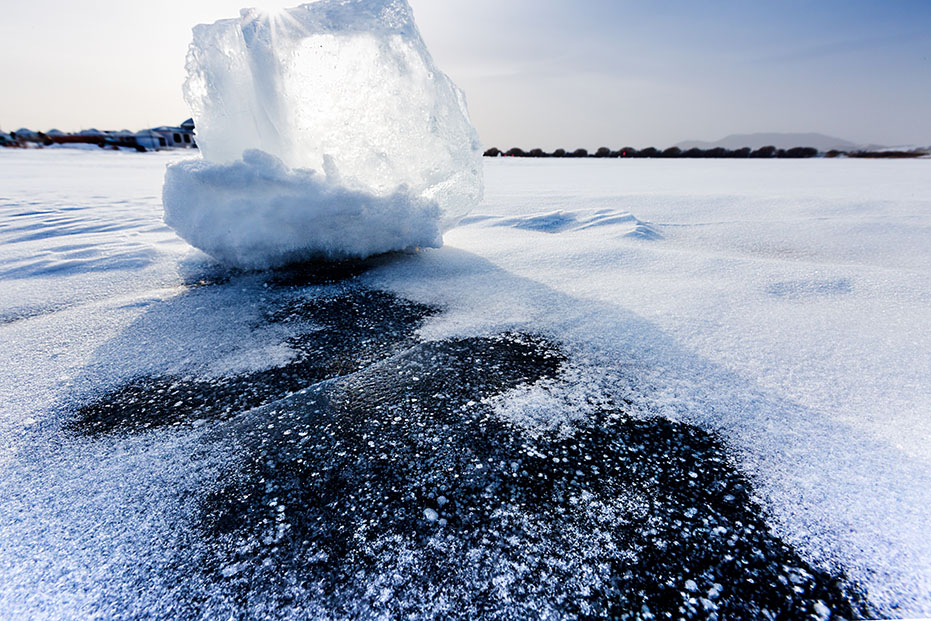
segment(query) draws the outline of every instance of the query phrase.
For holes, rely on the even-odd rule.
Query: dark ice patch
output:
[[[284,367],[224,378],[142,377],[80,409],[70,429],[90,435],[209,420],[193,460],[221,469],[212,486],[184,499],[196,518],[178,527],[193,529],[207,555],[179,549],[175,596],[166,617],[299,618],[413,617],[420,618],[807,618],[830,613],[848,618],[867,614],[857,595],[846,588],[841,577],[812,567],[771,533],[744,477],[736,471],[718,440],[694,427],[661,419],[635,420],[619,405],[588,404],[595,413],[569,434],[531,434],[497,418],[484,400],[520,386],[558,378],[567,361],[556,346],[542,338],[521,334],[419,343],[413,334],[434,309],[348,282],[335,287],[305,288],[343,278],[303,267],[272,276],[267,322],[294,326],[288,345],[299,354]],[[349,281],[359,265],[346,264]]]
[[[203,563],[204,579],[214,583],[215,600],[190,603],[198,614],[257,617],[522,618],[534,617],[695,618],[807,618],[827,611],[850,618],[864,611],[838,578],[810,566],[770,532],[744,478],[733,467],[720,442],[691,426],[660,419],[634,420],[617,407],[603,408],[570,435],[531,436],[497,418],[481,400],[520,385],[558,377],[565,360],[553,345],[533,336],[514,335],[425,343],[347,377],[328,382],[223,423],[209,437],[221,453],[232,455],[228,469],[202,501],[200,529],[214,553]]]
[[[156,427],[186,425],[199,421],[225,418],[283,397],[317,382],[350,373],[410,347],[415,341],[413,335],[426,317],[437,312],[433,308],[400,299],[388,293],[347,285],[334,294],[308,298],[294,298],[269,312],[267,322],[295,325],[295,333],[285,344],[296,353],[293,359],[283,366],[244,374],[213,378],[166,376],[146,376],[137,378],[78,409],[75,416],[67,425],[71,431],[92,435],[118,431],[135,432]]]
[[[298,287],[330,284],[350,280],[369,270],[379,258],[371,258],[364,260],[347,260],[327,262],[307,262],[290,265],[270,272],[269,283],[277,286]]]
[[[379,255],[368,259],[353,259],[326,262],[322,261],[299,262],[264,272],[267,284],[277,287],[289,287],[294,288],[336,284],[350,281],[369,270],[380,261],[390,255]],[[190,289],[208,285],[227,284],[233,277],[248,274],[247,270],[225,266],[219,264],[194,261],[191,265],[186,265],[182,278],[183,284]]]

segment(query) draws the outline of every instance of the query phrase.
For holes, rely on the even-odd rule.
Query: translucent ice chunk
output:
[[[166,222],[186,240],[224,262],[243,267],[267,267],[307,258],[343,258],[442,243],[442,232],[456,224],[482,197],[481,145],[468,117],[463,93],[435,65],[417,29],[407,0],[323,0],[276,12],[244,9],[240,17],[195,27],[187,62],[188,78],[183,89],[197,126],[197,139],[205,161],[186,161],[169,166],[163,198]]]

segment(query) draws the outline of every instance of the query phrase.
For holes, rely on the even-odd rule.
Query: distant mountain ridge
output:
[[[680,142],[676,146],[684,150],[692,148],[708,149],[718,147],[729,149],[736,149],[747,147],[754,149],[769,145],[782,149],[787,149],[795,147],[813,147],[823,152],[834,149],[844,151],[868,148],[876,148],[878,145],[862,145],[838,138],[818,133],[753,133],[751,134],[733,134],[716,141],[699,141],[693,140]]]

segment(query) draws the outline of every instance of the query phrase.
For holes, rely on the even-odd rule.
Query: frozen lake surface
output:
[[[562,616],[620,613],[758,618],[766,615],[931,616],[931,420],[931,161],[485,160],[486,200],[437,249],[352,263],[255,273],[231,272],[188,246],[163,225],[160,192],[168,154],[2,150],[0,162],[0,617],[289,615]]]

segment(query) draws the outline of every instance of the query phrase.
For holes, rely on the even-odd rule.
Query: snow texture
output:
[[[444,248],[394,257],[363,277],[363,282],[445,310],[419,329],[423,340],[514,331],[538,332],[559,343],[573,364],[567,385],[523,386],[489,403],[499,417],[520,429],[568,430],[589,415],[584,400],[605,392],[635,413],[687,422],[721,436],[752,483],[778,534],[819,567],[838,567],[862,587],[880,617],[919,617],[931,614],[931,543],[926,515],[931,502],[931,312],[931,161],[515,160],[501,158],[488,163],[488,197],[466,225],[448,232]],[[57,150],[0,152],[0,499],[0,618],[144,616],[160,609],[166,581],[191,567],[175,562],[193,547],[184,494],[212,479],[209,466],[191,466],[203,431],[181,427],[135,436],[68,437],[59,433],[70,408],[144,374],[208,377],[287,364],[294,326],[263,322],[267,291],[260,276],[217,274],[208,258],[179,241],[161,221],[159,189],[167,156]],[[630,236],[641,225],[659,236]],[[586,227],[594,218],[614,223]]]
[[[724,437],[754,480],[780,535],[824,566],[843,567],[883,612],[905,616],[931,613],[931,541],[925,515],[931,500],[931,427],[926,416],[931,398],[931,231],[928,162],[890,163],[821,160],[761,163],[627,161],[539,161],[499,159],[486,167],[489,193],[480,209],[448,236],[444,248],[380,270],[373,283],[411,299],[449,309],[422,328],[424,338],[436,339],[513,329],[541,332],[562,343],[588,372],[585,382],[610,386],[613,396],[643,413],[691,423]],[[551,404],[560,397],[543,384],[494,406],[511,421],[522,415],[527,424],[558,425]],[[574,224],[611,209],[619,216],[617,223],[582,229]],[[652,240],[630,235],[636,225],[620,215],[631,213],[661,236]]]
[[[480,201],[483,193],[481,145],[468,117],[464,95],[447,76],[437,69],[417,29],[407,0],[324,0],[281,11],[243,10],[240,17],[196,27],[187,62],[188,78],[183,89],[197,126],[197,140],[205,161],[180,162],[169,168],[164,189],[165,221],[187,241],[225,263],[246,268],[264,268],[312,258],[338,259],[442,244],[442,232],[452,227]]]

